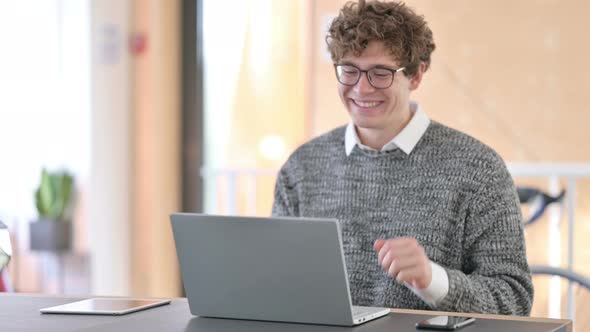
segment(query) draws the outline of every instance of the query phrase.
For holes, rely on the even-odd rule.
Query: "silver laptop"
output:
[[[198,316],[350,326],[360,324],[388,314],[390,310],[386,308],[362,307],[352,306],[338,220],[299,218],[266,218],[217,216],[197,214],[180,213],[170,215],[185,290],[191,313]]]

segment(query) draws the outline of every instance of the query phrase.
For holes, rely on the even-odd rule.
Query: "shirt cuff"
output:
[[[409,283],[404,283],[405,285],[424,301],[432,307],[436,307],[444,298],[448,294],[449,284],[448,276],[444,268],[437,264],[431,261],[432,279],[430,285],[426,288],[422,289],[414,288]]]

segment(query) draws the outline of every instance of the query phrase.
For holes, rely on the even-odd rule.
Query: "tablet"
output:
[[[169,304],[171,300],[138,299],[108,298],[93,298],[57,306],[40,309],[40,312],[46,314],[78,314],[101,315],[122,315],[162,305]]]

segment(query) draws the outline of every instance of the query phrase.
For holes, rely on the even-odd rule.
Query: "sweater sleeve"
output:
[[[530,315],[533,297],[533,288],[529,267],[527,262],[522,217],[513,181],[503,162],[500,167],[495,167],[495,171],[484,181],[469,204],[469,209],[465,222],[464,244],[461,270],[445,268],[449,279],[449,288],[447,296],[436,306],[436,310],[479,313],[515,315]]]

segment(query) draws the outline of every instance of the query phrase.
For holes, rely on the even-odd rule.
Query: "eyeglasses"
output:
[[[352,86],[356,85],[360,79],[362,73],[366,73],[369,83],[374,87],[378,89],[386,89],[392,85],[395,73],[405,70],[405,66],[398,69],[376,66],[367,70],[363,70],[351,64],[334,64],[335,70],[338,81],[343,85]]]

